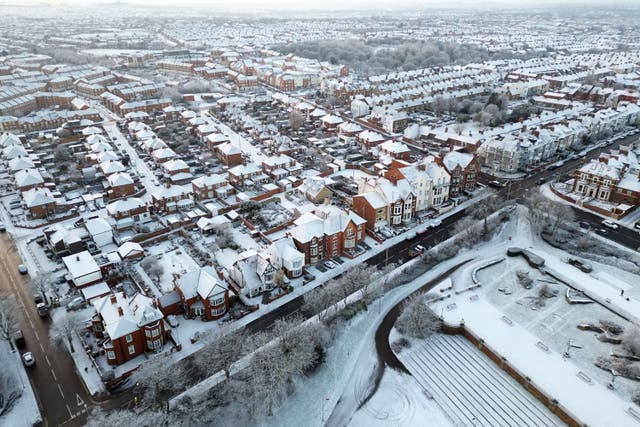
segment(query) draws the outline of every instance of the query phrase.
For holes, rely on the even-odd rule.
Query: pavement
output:
[[[13,294],[17,301],[19,310],[23,315],[20,324],[26,344],[22,352],[32,351],[37,364],[27,372],[41,411],[44,425],[59,426],[84,426],[84,416],[89,405],[93,403],[76,372],[73,361],[66,353],[53,347],[49,340],[50,321],[39,317],[36,311],[32,291],[28,288],[29,276],[18,274],[17,267],[22,261],[14,246],[8,233],[1,233],[0,238],[0,290]]]

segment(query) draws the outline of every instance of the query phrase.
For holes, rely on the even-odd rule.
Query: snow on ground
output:
[[[182,249],[178,247],[170,240],[153,245],[147,248],[149,255],[146,257],[155,256],[158,260],[159,264],[165,269],[161,277],[158,286],[162,294],[173,290],[173,273],[182,275],[189,272],[199,269],[199,265]],[[138,263],[136,267],[141,269]]]
[[[21,359],[21,354],[17,351],[11,351],[9,345],[6,341],[0,341],[0,363],[6,376],[10,376],[14,379],[12,383],[15,387],[17,392],[21,393],[13,405],[10,411],[0,416],[0,425],[15,427],[28,427],[38,424],[42,420],[37,401]]]
[[[498,238],[488,244],[481,245],[467,253],[477,255],[476,261],[453,274],[456,292],[448,299],[434,304],[434,309],[449,323],[457,325],[463,318],[466,327],[485,340],[486,345],[505,357],[522,374],[532,378],[532,382],[558,400],[561,406],[582,421],[591,425],[603,425],[607,416],[617,425],[634,425],[639,420],[629,415],[631,393],[637,388],[638,383],[618,376],[613,392],[605,387],[612,380],[609,373],[594,366],[595,358],[608,355],[617,347],[599,341],[593,333],[578,330],[576,325],[585,321],[596,323],[600,320],[609,320],[626,327],[629,323],[614,312],[626,308],[625,313],[638,312],[625,306],[637,304],[632,296],[630,301],[620,297],[620,286],[634,286],[627,289],[632,295],[640,285],[640,280],[634,275],[618,276],[612,267],[605,268],[593,263],[594,273],[587,275],[560,260],[568,255],[532,237],[526,221],[520,218],[507,224]],[[598,298],[610,298],[610,310],[598,304],[570,305],[564,297],[567,286],[529,267],[522,257],[506,257],[505,261],[478,271],[477,276],[482,287],[466,292],[461,291],[472,284],[471,275],[474,269],[490,258],[504,255],[508,246],[526,247],[546,259],[545,268],[552,269],[577,288],[583,288]],[[517,270],[528,271],[535,285],[528,291],[516,281]],[[539,288],[546,283],[559,294],[555,297],[546,299],[543,305],[535,304],[539,299]],[[562,358],[571,340],[568,358]],[[508,234],[513,240],[504,239]]]
[[[96,56],[104,56],[108,57],[113,56],[117,57],[118,56],[132,54],[140,54],[147,53],[151,54],[159,52],[153,50],[135,49],[115,49],[97,48],[95,49],[85,49],[80,52]]]
[[[425,394],[432,396],[433,401],[441,406],[445,412],[455,420],[454,424],[472,426],[476,425],[499,426],[529,425],[544,426],[560,425],[563,423],[532,395],[522,388],[519,383],[500,368],[462,335],[435,334],[425,340],[413,340],[410,348],[403,349],[398,356],[411,372]]]

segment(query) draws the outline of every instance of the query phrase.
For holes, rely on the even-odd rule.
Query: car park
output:
[[[23,354],[22,357],[23,362],[26,367],[31,367],[35,365],[35,359],[32,353],[31,352],[27,352]]]
[[[606,227],[611,229],[616,230],[619,228],[619,225],[613,221],[609,220],[603,220],[601,224]]]
[[[23,264],[19,264],[18,266],[18,270],[20,274],[24,274],[23,275],[28,273],[28,271],[27,267]]]

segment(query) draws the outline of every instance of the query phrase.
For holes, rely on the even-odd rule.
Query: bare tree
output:
[[[481,232],[477,226],[476,222],[473,218],[469,217],[465,217],[458,221],[457,221],[454,227],[454,235],[456,235],[462,246],[470,247],[477,243],[480,240]]]
[[[480,200],[468,208],[468,211],[474,219],[478,220],[483,219],[483,234],[486,236],[488,233],[488,216],[498,208],[498,197],[493,191],[490,195]]]
[[[135,372],[133,377],[136,381],[136,387],[134,391],[140,394],[142,400],[150,409],[159,409],[164,408],[170,398],[181,390],[185,383],[187,376],[184,367],[180,362],[172,364],[164,355],[160,354],[141,365],[139,369]]]
[[[76,332],[83,324],[82,319],[75,313],[64,313],[61,317],[54,321],[49,333],[51,343],[59,348],[63,348],[63,345],[66,340],[71,352],[75,352],[75,349],[73,345],[73,336]]]
[[[171,416],[159,411],[149,410],[133,412],[128,410],[120,410],[106,411],[96,406],[94,410],[89,415],[86,426],[89,427],[101,427],[105,426],[114,427],[130,427],[132,423],[132,418],[135,418],[135,425],[142,427],[157,427],[175,425],[176,420]]]
[[[318,287],[304,294],[304,299],[303,310],[310,313],[318,313],[320,320],[324,320],[329,314],[328,308],[332,306],[340,297],[336,284],[333,280],[324,284],[322,287]]]
[[[50,285],[53,280],[53,275],[50,273],[41,273],[36,276],[32,276],[29,284],[31,289],[35,292],[39,293],[43,298],[45,304],[49,304],[47,293],[50,289]]]
[[[275,286],[279,288],[283,288],[285,286],[286,282],[286,276],[283,270],[281,269],[274,274],[273,282],[274,281]]]
[[[404,305],[401,313],[396,322],[396,328],[403,334],[416,338],[426,338],[441,329],[441,321],[425,303],[423,293],[419,293],[410,297]]]
[[[16,376],[16,372],[6,368],[0,371],[0,416],[10,411],[14,404],[22,394],[22,391],[19,386],[20,382]]]
[[[232,364],[238,360],[244,353],[246,347],[245,343],[248,337],[242,330],[237,330],[227,334],[220,332],[213,334],[207,341],[202,350],[196,353],[195,361],[209,376],[222,368],[228,381],[230,377],[230,371]]]
[[[164,268],[157,258],[153,257],[147,258],[141,262],[141,266],[150,277],[154,277],[156,282],[159,282],[161,278],[164,273]]]
[[[304,117],[300,112],[296,110],[292,110],[289,115],[289,122],[290,126],[293,131],[298,131],[302,125],[304,121]]]
[[[0,293],[0,339],[8,342],[12,351],[15,349],[13,342],[13,335],[19,328],[19,313],[17,307],[17,303],[11,294],[3,292],[4,293]]]
[[[623,335],[622,342],[626,349],[635,355],[640,357],[640,328],[636,323],[627,327]]]

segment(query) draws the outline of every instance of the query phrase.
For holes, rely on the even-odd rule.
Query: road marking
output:
[[[45,353],[45,358],[47,362],[48,365],[51,366],[50,360],[49,360],[47,355]]]
[[[56,382],[57,380],[57,378],[53,369],[50,370],[53,377]]]
[[[40,344],[39,344],[43,352],[45,352],[45,350],[41,342]]]
[[[35,336],[38,341],[39,341],[39,336],[36,330],[34,328],[34,332],[33,330]]]
[[[70,419],[76,418],[75,417],[75,416],[71,411],[68,405],[69,404],[65,405],[69,413],[70,417]]]
[[[60,385],[61,384],[57,384],[59,391],[63,399],[65,398],[64,394]]]
[[[86,403],[83,401],[79,395],[79,394],[76,393],[76,398],[77,406],[83,406],[83,404],[86,408]]]

